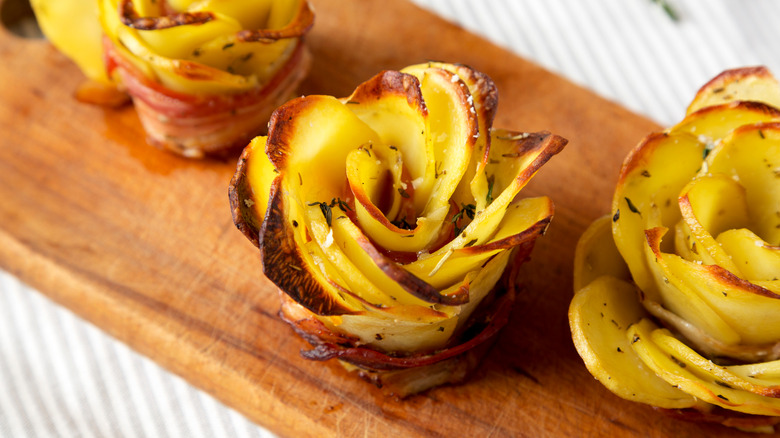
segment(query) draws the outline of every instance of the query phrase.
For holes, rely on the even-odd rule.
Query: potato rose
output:
[[[755,431],[773,431],[780,417],[780,246],[780,86],[766,69],[759,67],[726,71],[705,85],[698,93],[684,120],[666,131],[649,135],[629,154],[623,165],[613,200],[612,215],[595,221],[582,236],[575,253],[574,281],[575,295],[568,312],[574,343],[590,372],[614,393],[626,399],[650,404],[686,418],[704,420]]]
[[[223,153],[234,147],[244,146],[253,137],[263,132],[271,112],[289,98],[308,70],[309,57],[302,40],[313,24],[314,14],[306,0],[219,1],[165,0],[118,0],[70,1],[34,0],[33,5],[44,32],[60,50],[74,59],[88,77],[104,84],[113,84],[130,94],[150,143],[189,157]],[[118,99],[105,92],[105,87],[92,86],[81,89],[80,98],[98,103],[115,103]],[[73,17],[81,24],[74,30]]]
[[[316,348],[302,354],[315,361],[336,358],[395,395],[404,396],[444,383],[461,381],[495,333],[506,323],[515,293],[515,268],[527,258],[535,239],[545,231],[553,215],[553,203],[546,197],[520,199],[517,195],[539,168],[564,147],[566,140],[549,133],[521,133],[490,129],[497,105],[497,93],[491,78],[464,65],[429,63],[381,73],[361,85],[349,97],[309,96],[291,100],[273,113],[267,137],[256,137],[243,152],[229,191],[235,224],[260,250],[265,275],[282,291],[282,317]]]

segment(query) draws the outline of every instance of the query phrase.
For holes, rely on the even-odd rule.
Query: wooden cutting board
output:
[[[0,175],[0,266],[128,345],[281,436],[516,436],[539,437],[584,436],[733,436],[734,430],[674,420],[646,406],[624,401],[612,395],[590,376],[572,346],[567,319],[575,241],[590,221],[607,212],[622,158],[646,134],[658,126],[402,0],[313,0],[318,19],[309,40],[314,56],[313,71],[300,92],[347,96],[356,85],[379,71],[430,60],[466,63],[492,76],[500,92],[500,106],[495,126],[528,131],[548,129],[571,140],[566,149],[548,163],[526,189],[528,195],[548,194],[556,204],[556,215],[547,235],[541,239],[524,271],[526,287],[520,296],[511,321],[475,376],[465,385],[441,388],[401,401],[384,398],[376,388],[346,373],[338,364],[308,362],[298,355],[307,345],[276,317],[279,306],[276,290],[261,274],[257,251],[233,226],[226,191],[237,157],[222,161],[189,161],[147,146],[134,109],[110,110],[78,103],[71,95],[83,78],[77,68],[42,39],[20,39],[0,28]]]

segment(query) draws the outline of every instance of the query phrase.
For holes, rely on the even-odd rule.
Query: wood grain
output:
[[[566,313],[571,294],[571,268],[575,241],[590,221],[607,212],[621,161],[630,148],[658,126],[402,0],[313,0],[318,19],[309,40],[314,56],[313,71],[300,92],[342,96],[379,71],[433,59],[466,63],[492,76],[499,88],[500,102],[496,126],[528,131],[548,129],[569,139],[571,143],[543,169],[526,189],[528,195],[548,194],[556,202],[556,214],[548,234],[539,241],[531,260],[524,269],[526,287],[521,295],[512,320],[474,378],[462,386],[440,388],[401,402],[383,397],[378,390],[343,371],[336,363],[313,363],[298,356],[305,343],[277,318],[278,295],[261,273],[256,250],[232,225],[226,190],[237,158],[221,161],[188,161],[147,146],[134,109],[109,110],[78,103],[71,96],[82,77],[73,65],[43,40],[22,40],[0,29],[0,130],[0,266],[125,343],[281,436],[509,436],[546,437],[577,436],[733,436],[735,432],[721,427],[680,422],[646,406],[623,401],[612,395],[590,376],[572,346]]]

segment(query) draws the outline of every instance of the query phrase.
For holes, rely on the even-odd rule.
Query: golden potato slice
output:
[[[627,336],[627,330],[633,325],[649,316],[639,303],[635,287],[629,283],[610,276],[602,276],[595,279],[575,294],[569,309],[569,317],[573,341],[589,372],[612,392],[625,399],[640,402],[671,409],[690,407],[697,402],[694,398],[669,384],[657,376],[652,369],[647,367],[632,348],[633,339]]]
[[[776,108],[780,108],[780,87],[776,79],[764,66],[728,70],[718,75],[701,88],[688,108],[686,114],[690,114],[702,108],[737,101],[754,101],[763,102]]]
[[[581,236],[576,246],[574,260],[573,287],[576,292],[588,285],[593,280],[603,275],[607,275],[627,282],[631,281],[630,273],[613,240],[611,224],[613,220],[620,220],[610,216],[603,216],[592,223]]]

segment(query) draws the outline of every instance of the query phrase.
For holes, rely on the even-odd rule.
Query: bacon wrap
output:
[[[249,20],[246,29],[233,10],[226,11],[227,4],[213,5],[214,11],[199,10],[197,5],[190,5],[187,10],[176,10],[167,2],[156,8],[149,6],[145,9],[131,0],[102,0],[100,10],[101,24],[103,28],[103,58],[108,76],[132,98],[150,144],[189,157],[202,157],[208,155],[223,155],[245,145],[253,138],[264,133],[272,111],[289,99],[308,71],[311,58],[303,41],[314,22],[314,13],[306,0],[285,4],[288,10],[274,19]]]
[[[263,132],[271,113],[289,97],[305,75],[310,63],[310,55],[303,44],[299,44],[290,58],[268,83],[261,87],[237,94],[193,95],[178,92],[168,89],[144,75],[132,64],[119,55],[107,37],[104,41],[106,63],[109,74],[118,74],[125,88],[132,98],[150,144],[191,157],[199,157],[244,146],[249,140]]]

